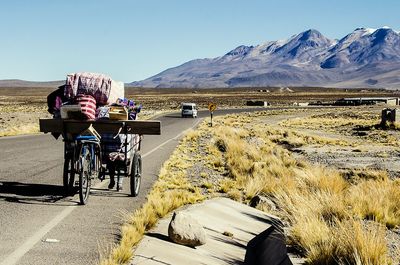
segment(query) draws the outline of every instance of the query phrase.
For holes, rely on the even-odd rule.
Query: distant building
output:
[[[270,105],[269,103],[265,101],[250,100],[246,102],[246,105],[249,106],[263,106],[265,107]]]
[[[344,98],[337,100],[334,104],[334,105],[343,106],[352,106],[365,105],[369,105],[384,104],[392,106],[399,105],[400,103],[400,99],[395,97],[374,97],[376,98],[370,97],[362,97],[358,98]]]

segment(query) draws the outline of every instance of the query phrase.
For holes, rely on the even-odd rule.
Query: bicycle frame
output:
[[[99,140],[93,140],[92,138],[86,139],[82,137],[84,136],[78,136],[75,141],[77,146],[81,147],[78,149],[81,150],[77,153],[75,157],[86,155],[85,153],[81,153],[84,151],[84,146],[87,145],[89,146],[89,150],[91,159],[90,167],[91,165],[91,170],[92,172],[93,168],[95,173],[99,171],[101,167],[102,155],[101,149],[100,142]],[[91,174],[92,179],[94,174]]]

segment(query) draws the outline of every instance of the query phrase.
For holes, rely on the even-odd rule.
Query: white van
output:
[[[182,103],[181,113],[182,117],[191,117],[196,118],[197,116],[197,107],[195,103]]]

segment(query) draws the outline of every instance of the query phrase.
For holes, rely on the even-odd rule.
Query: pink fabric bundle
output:
[[[96,101],[94,97],[90,95],[82,95],[80,94],[76,96],[76,100],[77,102],[81,107],[82,112],[88,119],[93,120],[95,119],[96,107]]]
[[[68,74],[66,80],[66,84],[65,88],[64,93],[67,98],[73,99],[79,94],[90,95],[94,97],[97,103],[103,105],[107,104],[108,99],[110,95],[111,86],[112,80],[110,77],[103,74],[82,72],[83,73]]]

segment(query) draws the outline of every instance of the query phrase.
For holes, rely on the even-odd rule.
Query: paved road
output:
[[[159,118],[162,123],[162,136],[145,136],[142,146],[143,168],[143,175],[140,195],[135,198],[129,197],[129,181],[124,181],[124,188],[122,192],[111,191],[107,190],[108,181],[95,183],[96,187],[91,193],[88,204],[84,206],[78,206],[78,196],[70,197],[62,197],[63,141],[56,140],[50,135],[43,135],[0,138],[0,265],[25,264],[94,264],[98,261],[100,252],[108,247],[117,240],[122,219],[123,213],[133,211],[141,206],[145,200],[145,196],[156,179],[161,165],[170,155],[185,130],[194,127],[200,122],[202,117],[208,116],[208,112],[201,111],[198,119],[180,118],[179,114],[171,114]],[[215,111],[215,115],[244,111],[244,110]]]

